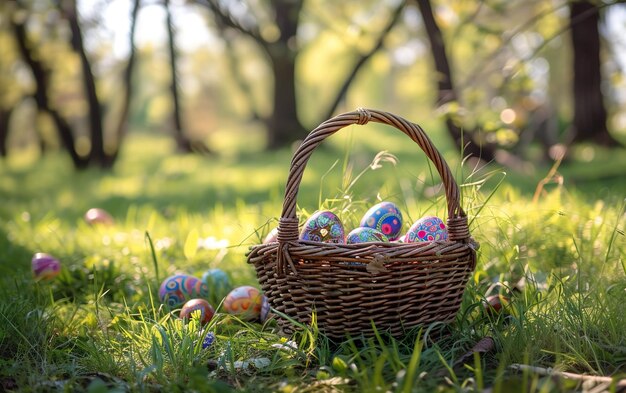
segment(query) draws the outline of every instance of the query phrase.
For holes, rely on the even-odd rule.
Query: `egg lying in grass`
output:
[[[204,299],[196,298],[188,301],[182,307],[179,315],[182,320],[188,320],[192,318],[192,313],[200,311],[199,320],[202,325],[207,324],[213,317],[215,313],[214,308]]]
[[[404,242],[409,243],[427,241],[448,240],[448,232],[446,226],[440,218],[433,216],[428,216],[420,219],[414,223],[405,235]]]
[[[48,254],[44,253],[36,253],[33,257],[31,261],[31,267],[34,279],[38,281],[47,281],[52,279],[56,277],[60,273],[61,267],[60,261],[52,256]]]
[[[178,274],[166,278],[162,283],[159,289],[159,298],[162,303],[172,307],[177,307],[189,300],[195,298],[204,298],[208,297],[208,290],[207,286],[203,281],[196,277],[185,274]]]
[[[213,268],[206,271],[202,276],[202,280],[204,284],[206,284],[208,290],[213,300],[220,298],[220,299],[230,290],[231,286],[229,276],[222,270],[218,268]]]
[[[91,208],[85,213],[84,218],[87,223],[91,225],[111,225],[115,222],[112,217],[108,212],[103,209],[99,208]]]
[[[262,295],[262,303],[259,318],[262,323],[263,323],[269,318],[270,312],[270,306],[269,299],[264,295]]]
[[[241,286],[232,290],[225,298],[223,304],[224,310],[229,314],[237,316],[243,320],[247,321],[251,321],[259,318],[262,309],[263,297],[262,293],[257,288],[250,286]]]
[[[343,225],[340,219],[332,212],[324,210],[325,211],[319,211],[310,216],[308,220],[305,223],[300,234],[300,240],[305,240],[328,243],[345,243],[345,233]]]
[[[398,238],[401,234],[403,223],[402,215],[398,207],[393,202],[381,202],[368,210],[363,217],[360,223],[360,227],[367,227],[375,229],[383,233],[388,239],[392,241]]]
[[[367,227],[358,227],[353,230],[347,235],[346,239],[346,243],[349,244],[361,243],[370,242],[387,242],[390,240],[383,233],[375,229]]]
[[[278,238],[278,228],[273,228],[266,236],[263,242],[265,244],[278,241],[277,236]]]

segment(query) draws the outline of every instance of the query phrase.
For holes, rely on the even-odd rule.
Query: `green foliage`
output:
[[[352,337],[340,343],[326,338],[313,323],[287,338],[280,335],[274,322],[248,322],[226,315],[217,301],[218,315],[204,328],[196,318],[185,324],[178,317],[179,309],[168,310],[158,302],[157,291],[161,280],[176,271],[201,276],[205,269],[219,267],[228,273],[234,285],[256,284],[253,268],[244,262],[248,246],[259,242],[277,223],[291,153],[287,151],[208,157],[169,156],[165,138],[134,135],[113,174],[94,170],[76,174],[62,156],[49,156],[38,162],[25,156],[11,157],[0,166],[2,201],[0,211],[0,381],[6,390],[151,391],[392,391],[403,392],[476,390],[511,391],[554,391],[580,388],[579,382],[554,380],[530,372],[516,373],[509,367],[517,363],[596,375],[624,375],[625,358],[626,248],[624,244],[624,182],[620,176],[606,177],[603,190],[584,182],[570,183],[570,179],[583,178],[590,165],[600,173],[621,159],[618,154],[584,164],[575,160],[563,169],[563,185],[548,185],[536,203],[531,202],[535,186],[548,168],[542,168],[533,176],[508,175],[495,166],[476,171],[449,159],[462,187],[463,205],[470,217],[472,236],[481,244],[478,265],[467,288],[457,320],[449,325],[422,326],[397,339],[380,332],[373,338]],[[377,198],[396,200],[412,221],[426,212],[445,216],[445,205],[435,173],[405,136],[373,128],[391,153],[380,153],[369,129],[359,129],[359,141],[350,129],[326,142],[309,161],[297,200],[302,218],[321,206],[338,211],[351,226]],[[28,268],[32,254],[43,250],[62,260],[62,273],[52,282],[33,282]],[[113,226],[87,226],[81,215],[94,205],[108,209],[116,220]],[[497,293],[510,299],[499,314],[482,307],[488,295]],[[472,355],[471,348],[484,336],[494,337],[495,348]],[[202,339],[209,330],[216,335],[215,343],[203,350]]]

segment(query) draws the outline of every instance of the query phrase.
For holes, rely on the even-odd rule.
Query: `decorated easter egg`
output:
[[[427,216],[420,219],[413,224],[405,235],[404,242],[409,243],[424,241],[448,240],[448,234],[446,226],[440,218],[433,216]]]
[[[208,348],[212,345],[216,338],[214,333],[209,331],[210,332],[207,332],[203,339],[202,346],[203,349],[207,349]]]
[[[36,253],[33,257],[31,261],[31,265],[33,276],[37,281],[45,281],[50,280],[54,278],[60,273],[61,267],[60,261],[48,254],[44,253]]]
[[[368,227],[358,227],[353,230],[347,235],[346,239],[346,243],[349,244],[371,242],[387,242],[390,240],[383,233],[375,229]]]
[[[112,217],[108,212],[103,209],[99,208],[91,208],[85,213],[84,218],[87,223],[91,225],[111,225],[115,222]]]
[[[208,289],[206,284],[201,279],[185,274],[178,274],[166,278],[162,283],[159,289],[159,298],[161,302],[171,307],[176,307],[184,303],[188,300],[195,298],[206,298],[208,295]]]
[[[381,202],[368,210],[363,217],[360,223],[360,227],[367,227],[375,229],[381,232],[390,240],[394,240],[398,238],[402,230],[403,221],[401,212],[395,204],[391,202]]]
[[[202,280],[206,285],[209,292],[212,296],[212,298],[220,298],[224,296],[228,291],[231,287],[229,276],[222,270],[217,268],[213,268],[206,271],[202,276]]]
[[[250,286],[241,286],[232,290],[225,298],[223,304],[224,310],[229,314],[238,316],[243,320],[251,321],[259,318],[262,307],[263,296],[257,288]]]
[[[214,308],[204,299],[196,298],[188,301],[182,307],[179,315],[181,319],[187,320],[192,318],[192,314],[195,310],[200,312],[199,322],[203,325],[209,322],[212,318],[215,312]]]
[[[501,295],[492,295],[486,297],[484,302],[483,307],[488,314],[493,315],[500,314],[503,310],[503,308],[507,307],[510,301],[508,297]]]
[[[318,211],[309,217],[309,218],[305,223],[300,234],[300,239],[328,243],[345,243],[345,234],[343,225],[339,218],[333,213],[329,211]]]
[[[268,233],[263,242],[265,244],[278,241],[277,237],[278,235],[278,228],[274,228]]]
[[[265,322],[268,318],[270,313],[270,306],[269,299],[264,295],[262,295],[262,303],[259,318],[261,322]]]

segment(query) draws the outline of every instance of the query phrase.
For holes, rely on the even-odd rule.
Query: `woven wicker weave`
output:
[[[438,321],[447,322],[453,320],[460,306],[466,283],[475,266],[477,245],[470,236],[466,214],[460,206],[459,189],[447,164],[420,126],[392,114],[378,110],[361,109],[328,119],[311,132],[296,151],[292,160],[287,182],[282,212],[278,228],[278,241],[251,247],[247,262],[254,265],[261,287],[274,309],[301,323],[309,324],[314,312],[319,330],[330,337],[338,338],[347,335],[373,336],[372,322],[380,330],[399,337],[409,328]],[[344,127],[355,124],[363,125],[371,121],[391,125],[404,133],[418,144],[437,169],[445,189],[447,204],[449,240],[415,243],[385,243],[333,244],[299,240],[298,221],[296,214],[296,198],[306,164],[314,149],[327,137]],[[291,333],[295,327],[287,320],[279,317],[278,322],[284,333]]]

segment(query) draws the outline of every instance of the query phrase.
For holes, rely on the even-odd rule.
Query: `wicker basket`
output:
[[[346,336],[373,335],[372,323],[380,331],[385,331],[394,336],[400,336],[409,328],[434,322],[449,322],[453,320],[460,306],[466,283],[475,266],[477,244],[470,236],[466,214],[459,205],[460,197],[459,189],[447,164],[420,126],[392,114],[377,110],[359,109],[327,120],[310,133],[294,154],[288,176],[282,213],[279,221],[277,242],[253,246],[248,254],[248,262],[254,265],[260,285],[274,309],[303,324],[309,324],[314,312],[318,329],[329,337],[338,338]],[[418,144],[437,169],[444,185],[447,203],[449,240],[415,243],[387,243],[333,244],[299,240],[298,219],[296,215],[296,198],[306,164],[314,149],[327,137],[344,127],[355,124],[364,125],[370,121],[391,125],[404,133]],[[288,334],[294,331],[293,323],[279,316],[278,321],[281,329]]]

